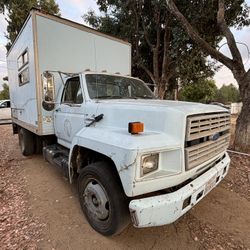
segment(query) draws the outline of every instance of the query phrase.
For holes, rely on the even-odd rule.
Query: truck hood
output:
[[[221,112],[225,112],[229,111],[224,108],[217,105],[210,105],[198,103],[191,102],[173,101],[169,100],[147,99],[119,99],[117,100],[102,100],[97,102],[100,103],[114,106],[118,107],[122,107],[123,105],[129,109],[129,108],[134,109],[135,106],[138,109],[147,111],[152,110],[158,111],[162,110],[162,111],[166,110],[174,112],[179,112],[186,116],[189,115],[197,114],[202,113]]]
[[[104,129],[109,129],[118,133],[128,133],[128,123],[138,121],[144,123],[144,132],[141,136],[156,134],[164,134],[169,136],[176,140],[178,138],[179,143],[183,143],[184,141],[186,129],[186,119],[189,115],[210,113],[223,112],[228,112],[227,110],[219,106],[213,105],[206,105],[197,103],[161,100],[142,100],[121,99],[117,100],[99,100],[96,102],[92,102],[91,109],[93,111],[87,110],[88,116],[94,115],[96,116],[102,114],[104,115],[103,119],[94,125],[97,127],[101,127]]]

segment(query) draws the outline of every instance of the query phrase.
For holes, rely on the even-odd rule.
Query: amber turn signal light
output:
[[[144,124],[140,122],[130,122],[128,125],[128,132],[132,134],[137,134],[144,131]]]

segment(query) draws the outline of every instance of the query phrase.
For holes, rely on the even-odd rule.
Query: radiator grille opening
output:
[[[204,114],[200,115],[190,116],[187,119],[186,135],[185,148],[185,156],[186,170],[189,170],[195,167],[200,165],[204,162],[208,161],[226,150],[229,145],[230,137],[229,128],[230,130],[230,114],[225,112],[224,113]]]

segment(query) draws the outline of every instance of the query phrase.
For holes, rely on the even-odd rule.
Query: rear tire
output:
[[[33,154],[35,150],[35,143],[34,134],[31,132],[23,128],[20,128],[19,133],[19,143],[21,150],[22,154],[25,156],[29,156]]]
[[[35,135],[35,153],[38,154],[42,154],[43,150],[43,138],[41,136]]]
[[[112,168],[109,163],[103,162],[97,162],[86,166],[88,167],[83,168],[78,178],[78,189],[80,204],[85,216],[92,228],[101,234],[107,236],[118,234],[130,223],[130,219],[128,205],[128,200],[123,191],[121,185],[117,176],[114,172]]]

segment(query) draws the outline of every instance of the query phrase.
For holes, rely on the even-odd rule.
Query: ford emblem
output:
[[[221,136],[220,135],[219,133],[214,133],[216,134],[211,135],[209,139],[213,141],[219,140],[217,139]]]

